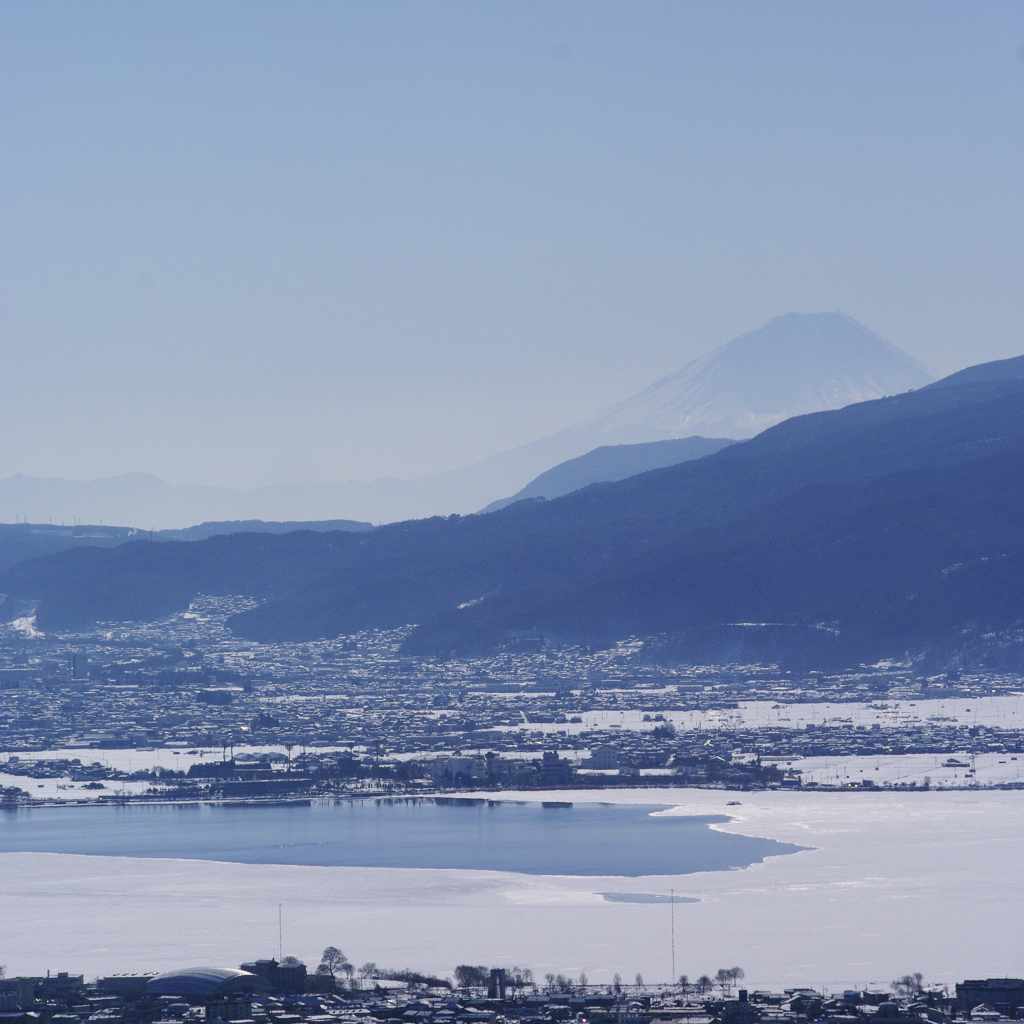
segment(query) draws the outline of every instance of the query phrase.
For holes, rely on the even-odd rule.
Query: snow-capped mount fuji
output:
[[[211,487],[172,487],[143,474],[90,482],[13,477],[0,481],[0,522],[29,517],[34,522],[86,520],[157,529],[178,529],[213,520],[331,520],[340,518],[382,522],[477,511],[519,491],[545,471],[601,447],[694,437],[745,439],[791,416],[826,410],[919,388],[933,379],[926,368],[848,316],[840,313],[785,314],[693,361],[634,396],[577,425],[455,471],[414,480],[380,479],[366,482],[277,484],[243,492]]]
[[[927,368],[844,313],[788,314],[773,318],[758,329],[734,339],[649,386],[644,391],[562,434],[575,436],[590,449],[600,444],[641,442],[697,435],[746,439],[792,416],[827,410],[912,390],[930,383],[935,378]]]
[[[447,475],[453,481],[476,473],[476,479],[494,481],[503,473],[510,478],[530,479],[556,466],[604,446],[633,445],[692,437],[746,439],[792,416],[841,408],[848,405],[914,390],[932,382],[935,376],[922,364],[842,312],[807,314],[790,313],[773,318],[761,327],[716,348],[630,398],[581,423],[550,436]],[[493,502],[492,509],[506,504],[506,499]]]

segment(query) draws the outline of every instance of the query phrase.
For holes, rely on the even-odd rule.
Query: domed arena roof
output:
[[[194,967],[159,974],[150,981],[147,987],[147,995],[167,995],[187,997],[212,997],[265,988],[265,982],[258,976],[248,972],[234,969],[210,967]]]

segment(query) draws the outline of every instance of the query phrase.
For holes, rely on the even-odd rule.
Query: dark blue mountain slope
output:
[[[681,658],[732,660],[737,655],[853,663],[928,649],[952,650],[992,630],[1008,629],[1024,617],[1024,380],[1002,368],[997,379],[967,379],[829,412],[797,417],[703,459],[584,489],[549,502],[524,501],[491,514],[397,523],[366,534],[292,534],[280,538],[224,537],[187,545],[129,545],[113,551],[69,552],[27,563],[0,575],[0,591],[38,602],[38,625],[50,629],[97,619],[145,617],[180,607],[195,593],[248,593],[269,600],[231,621],[236,633],[260,641],[302,640],[417,622],[405,648],[414,653],[482,652],[512,642],[525,631],[567,641],[599,643],[631,635],[652,636]],[[324,552],[316,547],[344,537]]]

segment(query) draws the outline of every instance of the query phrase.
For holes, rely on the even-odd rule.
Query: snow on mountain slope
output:
[[[842,312],[811,314],[790,313],[771,319],[760,328],[723,345],[635,395],[588,420],[530,444],[500,454],[446,476],[453,485],[471,480],[495,485],[503,477],[516,484],[504,493],[515,493],[543,471],[606,445],[628,445],[693,436],[746,439],[792,416],[838,408],[861,401],[902,393],[929,384],[934,378],[927,368]]]
[[[839,312],[814,314],[791,313],[774,318],[759,329],[734,339],[648,387],[644,391],[573,429],[578,435],[602,443],[629,443],[695,435],[744,439],[795,415],[831,409],[912,390],[929,384],[934,377],[925,367],[848,316]]]

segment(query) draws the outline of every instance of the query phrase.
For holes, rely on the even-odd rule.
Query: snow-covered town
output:
[[[608,649],[557,648],[526,638],[514,649],[489,658],[437,660],[400,657],[401,630],[312,643],[260,645],[237,640],[224,623],[245,601],[209,598],[194,602],[190,611],[153,624],[122,624],[51,638],[24,621],[5,627],[0,655],[0,778],[5,802],[277,797],[451,790],[696,785],[736,788],[949,788],[1021,785],[1019,757],[1024,753],[1024,684],[1019,675],[978,671],[927,677],[915,664],[882,664],[840,674],[784,672],[770,665],[664,667],[658,660],[657,641],[626,641]]]

